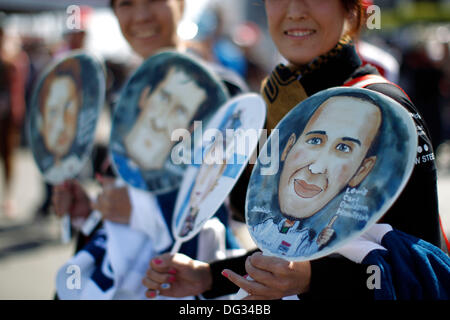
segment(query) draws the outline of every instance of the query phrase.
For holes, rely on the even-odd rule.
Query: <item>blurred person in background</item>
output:
[[[378,72],[384,77],[390,81],[397,83],[399,79],[400,64],[394,56],[387,51],[386,51],[384,47],[370,43],[360,38],[356,43],[356,49],[362,61],[362,65],[368,64],[372,65],[377,68]],[[366,24],[372,12],[370,8],[373,4],[373,0],[362,0],[361,2],[364,13],[363,18]]]
[[[56,50],[54,54],[55,57],[70,51],[84,49],[85,47],[87,35],[87,28],[90,18],[92,14],[92,8],[88,6],[79,6],[79,15],[78,19],[79,25],[68,26],[66,21],[65,28],[63,32],[63,41],[60,46]]]
[[[268,71],[260,55],[261,39],[263,36],[261,29],[255,22],[247,21],[240,24],[234,29],[232,38],[234,43],[239,46],[246,60],[246,69],[245,80],[252,91],[259,92],[262,80],[266,77]]]
[[[445,94],[442,90],[445,77],[445,66],[448,61],[448,48],[448,44],[438,42],[432,39],[428,39],[424,41],[419,40],[419,43],[415,44],[404,53],[403,62],[401,66],[401,73],[405,88],[421,113],[425,120],[429,126],[433,147],[436,151],[444,140],[444,136],[442,120],[442,106]]]
[[[16,215],[16,210],[11,193],[11,186],[14,170],[14,155],[15,149],[20,145],[20,137],[25,115],[25,86],[27,78],[29,62],[28,57],[21,48],[20,38],[16,37],[7,43],[4,25],[6,17],[3,14],[0,18],[0,156],[3,163],[4,185],[4,193],[1,206],[1,209],[7,218],[12,218]]]
[[[195,22],[198,28],[196,36],[191,41],[184,41],[188,51],[213,64],[216,70],[221,66],[226,69],[225,73],[230,77],[235,73],[233,81],[239,82],[246,77],[248,69],[248,64],[243,51],[226,32],[224,28],[224,13],[222,8],[218,5],[207,5],[203,10]],[[240,86],[247,86],[247,84],[241,83]]]

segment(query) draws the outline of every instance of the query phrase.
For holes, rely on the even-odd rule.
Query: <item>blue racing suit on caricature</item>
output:
[[[285,227],[286,218],[283,218],[280,222],[276,223],[270,218],[261,223],[251,227],[252,234],[258,237],[258,240],[262,247],[263,251],[268,250],[272,252],[276,252],[282,255],[299,257],[309,255],[318,251],[319,248],[315,240],[316,236],[316,232],[312,229],[307,227],[302,227],[302,222],[298,220],[290,227]]]

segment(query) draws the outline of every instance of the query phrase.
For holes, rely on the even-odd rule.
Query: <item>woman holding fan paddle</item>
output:
[[[170,242],[170,223],[165,226],[161,226],[165,216],[170,215],[175,201],[173,192],[158,199],[153,195],[137,189],[127,187],[123,184],[118,184],[116,179],[108,177],[97,176],[96,178],[103,187],[102,191],[95,201],[91,201],[80,184],[73,180],[67,181],[63,184],[54,188],[52,201],[57,215],[62,215],[68,211],[72,217],[88,217],[92,210],[96,210],[101,213],[103,220],[126,226],[131,239],[133,230],[143,233],[147,233],[154,243],[153,249],[156,253]],[[144,59],[150,58],[159,51],[166,49],[184,52],[184,47],[176,32],[177,26],[181,19],[184,11],[184,0],[176,0],[153,1],[143,0],[111,0],[110,4],[118,20],[122,34],[134,51]],[[229,79],[236,79],[234,74],[230,76],[222,68],[219,75],[229,92],[233,94],[246,89],[242,82]],[[105,241],[104,235],[101,231],[78,243],[77,249],[81,249],[87,244],[88,248],[93,243]],[[184,246],[180,251],[191,256],[197,256],[198,236]],[[99,297],[136,299],[141,297],[139,291],[126,295],[115,294],[111,297],[102,293]],[[148,222],[146,216],[153,214],[155,210],[162,212],[154,214],[160,216],[152,227],[148,228]],[[216,240],[222,243],[223,239],[218,239],[224,235],[220,232],[209,245],[213,248]],[[110,286],[103,291],[108,292]],[[232,238],[230,244],[234,244]],[[153,297],[150,292],[149,297]]]
[[[450,290],[448,282],[450,267],[448,257],[440,250],[442,233],[439,224],[435,162],[419,154],[411,178],[396,201],[379,222],[391,225],[398,233],[393,233],[399,240],[386,261],[365,263],[340,255],[328,256],[311,261],[293,262],[252,252],[242,257],[220,261],[208,264],[192,260],[180,254],[174,255],[166,254],[153,259],[144,282],[151,292],[159,291],[161,295],[176,297],[201,293],[207,298],[234,292],[240,287],[249,294],[245,299],[278,299],[295,294],[302,299],[394,299],[447,298]],[[273,41],[288,64],[279,64],[262,84],[262,94],[268,106],[267,129],[273,129],[288,112],[306,98],[320,91],[339,86],[356,86],[379,92],[395,100],[411,113],[418,129],[419,143],[418,152],[433,154],[430,137],[425,123],[417,110],[402,89],[382,78],[372,65],[363,66],[354,45],[364,21],[363,0],[264,0],[269,30]],[[439,268],[418,271],[416,261],[420,253],[414,243],[422,243],[423,239],[428,244],[423,246],[434,253],[428,257],[437,257]],[[393,277],[390,282],[383,283],[379,291],[368,285],[368,267],[373,263],[391,272],[381,277]],[[439,285],[434,289],[426,284],[437,277]],[[170,276],[172,286],[165,290],[161,285],[167,282]],[[413,278],[407,278],[402,270],[412,270]],[[243,211],[244,196],[240,194],[236,203],[241,202]],[[400,242],[405,243],[408,250],[400,250]],[[406,256],[395,256],[395,248]],[[442,270],[447,273],[441,278],[436,276]],[[248,280],[244,274],[248,275],[254,280]]]

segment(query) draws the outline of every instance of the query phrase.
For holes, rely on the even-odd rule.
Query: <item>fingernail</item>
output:
[[[171,269],[167,272],[172,275],[175,275],[177,273],[176,269],[172,269],[174,268]]]
[[[102,182],[103,178],[102,180],[103,177],[98,173],[96,173],[95,177],[98,182]]]
[[[153,262],[158,265],[162,263],[162,260],[158,259],[154,259]]]
[[[162,285],[161,283],[161,288],[164,289],[168,289],[172,286],[168,283],[163,283]],[[169,280],[170,282],[170,279]]]
[[[175,276],[170,276],[168,279],[169,282],[171,283],[175,282],[176,278]]]
[[[155,298],[156,296],[156,292],[152,291],[148,291],[148,297],[151,298]]]
[[[247,274],[243,277],[246,279],[247,279],[249,275]]]
[[[227,272],[226,271],[222,271],[221,273],[224,277],[228,278],[229,276]]]

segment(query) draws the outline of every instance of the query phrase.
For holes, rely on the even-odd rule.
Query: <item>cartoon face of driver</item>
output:
[[[70,60],[58,66],[54,73],[53,73],[45,79],[40,95],[40,109],[41,113],[39,127],[45,146],[49,152],[59,159],[66,155],[69,151],[76,137],[78,121],[78,114],[82,106],[82,97],[80,79],[80,67],[77,61]]]
[[[183,128],[186,129],[191,121],[200,105],[206,100],[206,92],[187,74],[183,71],[175,68],[171,68],[165,77],[151,93],[150,87],[146,87],[142,92],[139,104],[141,112],[136,122],[125,139],[125,144],[128,154],[136,161],[139,166],[145,170],[154,170],[162,168],[173,145],[171,139],[171,135],[174,130]]]
[[[281,159],[284,163],[279,182],[279,203],[281,212],[285,215],[297,218],[310,217],[325,206],[330,201],[346,186],[356,186],[367,176],[375,164],[376,156],[365,157],[379,130],[382,118],[381,112],[377,106],[367,101],[352,97],[340,96],[328,99],[316,110],[298,139],[292,134],[286,146]],[[359,123],[355,127],[354,123]]]

